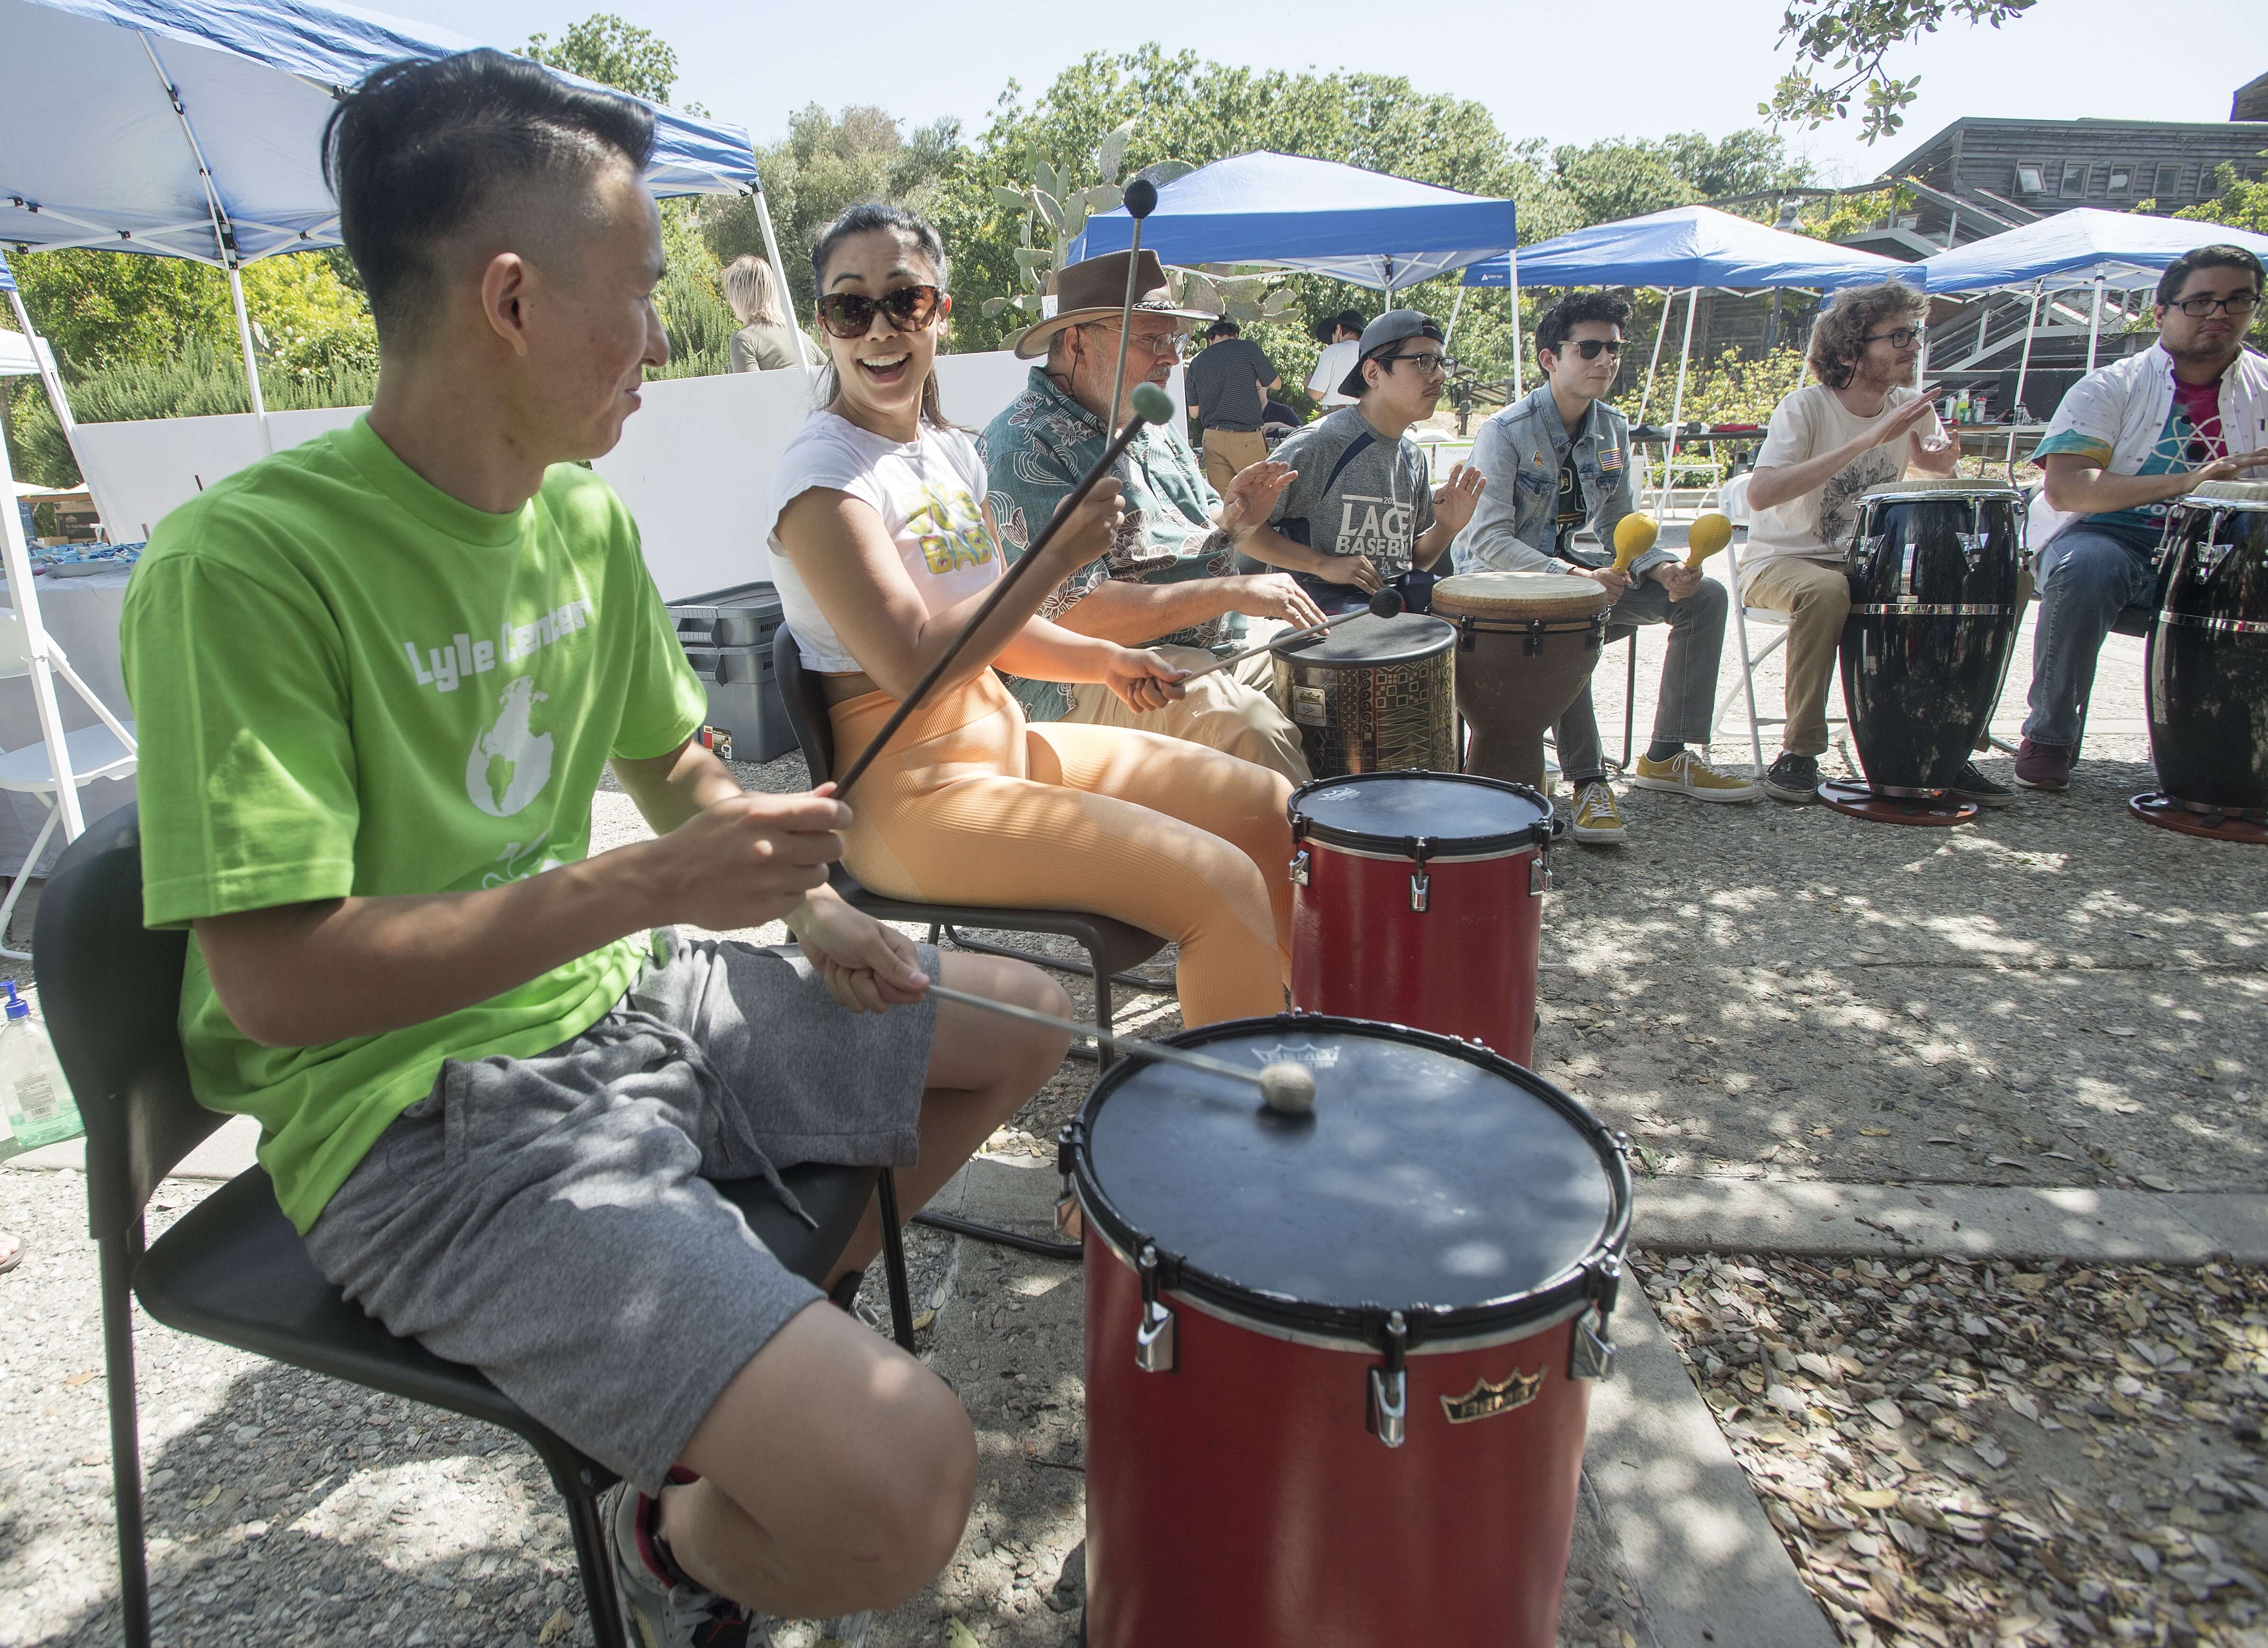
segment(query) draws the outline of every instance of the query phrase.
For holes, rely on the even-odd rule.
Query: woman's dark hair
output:
[[[2211,268],[2233,268],[2250,273],[2257,294],[2268,282],[2261,260],[2247,248],[2229,244],[2210,244],[2186,252],[2167,267],[2156,289],[2155,303],[2166,306],[2176,302],[2187,278],[2198,270]]]
[[[1539,358],[1543,352],[1560,352],[1575,326],[1588,322],[1610,324],[1626,330],[1634,313],[1631,303],[1609,290],[1573,292],[1553,305],[1535,323],[1535,344]]]
[[[880,230],[903,233],[913,244],[915,252],[929,264],[939,291],[949,291],[949,261],[940,235],[926,219],[906,209],[882,202],[868,202],[850,207],[819,235],[813,246],[812,263],[817,297],[825,297],[827,268],[837,246],[852,236]],[[923,418],[939,428],[951,428],[942,412],[936,371],[933,364],[922,388],[920,412]],[[818,385],[818,401],[822,408],[832,404],[841,390],[830,357]]]
[[[1848,388],[1855,375],[1856,364],[1867,347],[1866,339],[1887,323],[1918,321],[1926,313],[1928,301],[1920,286],[1896,278],[1841,289],[1816,314],[1807,349],[1807,363],[1821,384],[1831,389]]]
[[[575,85],[525,59],[485,48],[438,59],[399,60],[374,70],[331,114],[321,141],[324,177],[340,203],[340,235],[360,276],[381,338],[409,339],[435,308],[443,275],[435,260],[437,246],[482,216],[517,218],[538,241],[569,226],[563,217],[547,222],[561,187],[585,182],[609,161],[624,161],[643,173],[654,151],[654,120],[651,109],[617,93]]]

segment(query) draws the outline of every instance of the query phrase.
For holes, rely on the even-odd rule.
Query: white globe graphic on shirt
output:
[[[554,739],[549,733],[535,733],[531,720],[534,705],[548,700],[548,695],[536,690],[529,675],[510,681],[499,698],[500,712],[497,721],[476,739],[468,757],[465,777],[469,799],[483,813],[500,819],[519,813],[542,791],[551,773]]]

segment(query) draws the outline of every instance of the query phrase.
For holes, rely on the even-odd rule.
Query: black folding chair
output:
[[[150,1629],[130,1293],[158,1322],[282,1363],[427,1404],[513,1431],[534,1447],[565,1500],[595,1637],[601,1648],[627,1648],[597,1503],[615,1475],[536,1422],[479,1372],[390,1334],[321,1276],[257,1166],[219,1188],[145,1248],[144,1206],[173,1166],[227,1119],[194,1100],[175,1025],[187,935],[144,928],[138,808],[129,805],[102,818],[63,853],[42,894],[35,926],[35,966],[44,1018],[87,1130],[86,1170],[92,1234],[97,1242],[120,1556],[123,1637],[129,1648],[146,1648]],[[881,1197],[891,1299],[899,1343],[910,1348],[909,1314],[894,1185],[887,1169],[807,1166],[781,1175],[819,1227],[806,1229],[761,1179],[718,1185],[785,1266],[823,1286],[871,1199]]]

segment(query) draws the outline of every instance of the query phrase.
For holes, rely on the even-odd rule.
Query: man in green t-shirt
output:
[[[850,812],[829,793],[749,795],[694,738],[704,707],[620,501],[578,461],[608,452],[668,347],[652,298],[663,269],[659,215],[640,179],[654,147],[651,111],[492,51],[382,68],[338,107],[324,157],[380,336],[380,384],[368,416],[235,475],[166,518],[135,576],[123,623],[125,671],[138,719],[146,921],[193,930],[180,1019],[199,1099],[261,1122],[261,1159],[320,1269],[391,1329],[481,1369],[538,1418],[623,1475],[606,1521],[630,1635],[644,1645],[764,1643],[766,1616],[825,1617],[893,1605],[933,1578],[956,1544],[974,1490],[974,1433],[949,1388],[784,1269],[711,1184],[807,1161],[895,1164],[916,1207],[1057,1068],[1066,1041],[928,999],[931,979],[1061,1013],[1063,992],[1023,965],[937,953],[849,909],[824,886]],[[658,837],[590,857],[591,798],[609,767]],[[735,930],[784,919],[799,952],[697,938],[667,924]],[[835,1280],[852,1285],[880,1235],[873,1209]]]

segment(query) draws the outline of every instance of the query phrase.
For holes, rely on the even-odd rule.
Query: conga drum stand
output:
[[[1981,810],[1978,805],[1942,791],[1900,795],[1879,792],[1860,780],[1828,780],[1817,785],[1816,795],[1826,806],[1848,816],[1882,823],[1944,827],[1973,821]]]
[[[2161,791],[2141,793],[2130,798],[2127,808],[2132,815],[2154,826],[2177,833],[2210,839],[2268,846],[2268,822],[2239,813],[2191,806]]]

